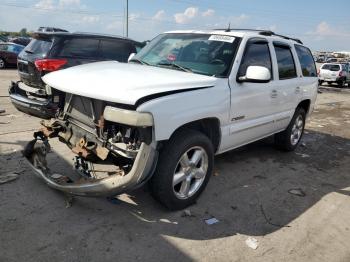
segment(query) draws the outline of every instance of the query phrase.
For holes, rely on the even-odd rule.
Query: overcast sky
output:
[[[232,28],[270,29],[276,32],[299,38],[313,50],[350,51],[350,0],[327,1],[321,0],[316,1],[298,0],[291,1],[275,0],[204,0],[200,1],[188,0],[129,0],[129,36],[137,40],[144,40],[151,39],[161,32],[176,29],[201,29],[226,28],[230,22]],[[18,31],[22,28],[34,30],[41,26],[51,26],[63,28],[72,31],[96,32],[120,35],[125,35],[125,21],[124,17],[126,0],[0,0],[0,30],[11,31]]]

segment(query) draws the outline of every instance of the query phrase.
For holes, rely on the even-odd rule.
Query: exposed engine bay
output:
[[[42,128],[34,134],[34,139],[26,147],[23,153],[37,173],[59,186],[71,188],[63,191],[74,194],[83,195],[91,193],[80,190],[72,190],[72,188],[89,183],[100,183],[104,180],[112,180],[111,184],[105,185],[97,190],[92,190],[91,195],[108,195],[141,183],[151,172],[155,162],[153,158],[156,154],[152,142],[152,117],[148,114],[115,107],[106,102],[70,94],[66,94],[65,104],[57,116],[49,121],[41,121]],[[53,173],[47,165],[46,155],[50,150],[49,140],[56,138],[66,144],[74,154],[72,162],[75,172],[69,175]],[[142,170],[138,167],[134,167],[135,163],[143,160]],[[131,179],[133,183],[122,183],[122,179],[128,181]]]

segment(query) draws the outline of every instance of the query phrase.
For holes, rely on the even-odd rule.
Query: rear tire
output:
[[[346,79],[344,79],[342,80],[337,83],[339,88],[345,87]]]
[[[4,69],[6,67],[6,63],[4,59],[2,58],[0,58],[0,69]]]
[[[303,134],[305,125],[306,113],[304,109],[300,107],[298,107],[295,111],[295,112],[292,119],[287,128],[287,129],[277,134],[275,134],[275,143],[277,147],[285,151],[294,151],[298,145],[300,141]]]
[[[171,210],[177,210],[185,208],[193,204],[205,188],[211,176],[213,167],[214,157],[214,152],[212,144],[208,137],[198,131],[186,129],[175,133],[165,145],[160,153],[156,170],[149,184],[151,192],[155,199]]]

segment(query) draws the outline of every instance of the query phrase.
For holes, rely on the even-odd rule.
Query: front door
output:
[[[229,137],[227,142],[227,146],[232,148],[240,146],[273,133],[274,129],[274,101],[277,99],[276,86],[273,75],[271,55],[269,44],[267,40],[263,38],[252,38],[247,42],[243,56],[238,70],[237,77],[230,77],[231,99],[230,120]],[[238,77],[245,76],[248,66],[263,66],[269,69],[271,73],[271,79],[268,83],[237,82]]]

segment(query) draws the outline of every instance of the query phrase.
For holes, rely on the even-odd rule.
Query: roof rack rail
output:
[[[274,33],[275,32],[269,31],[263,31],[259,32],[260,35],[271,36],[275,36],[280,37],[284,39],[291,40],[301,44],[303,44],[303,43],[300,39],[294,38],[293,38],[286,36]]]
[[[303,44],[303,43],[300,39],[288,37],[283,35],[277,34],[270,30],[256,29],[235,29],[231,28],[227,29],[228,28],[224,29],[213,29],[216,30],[220,30],[228,32],[233,31],[248,31],[257,32],[261,35],[268,36],[275,36],[280,37],[284,39],[291,40],[301,44]]]

